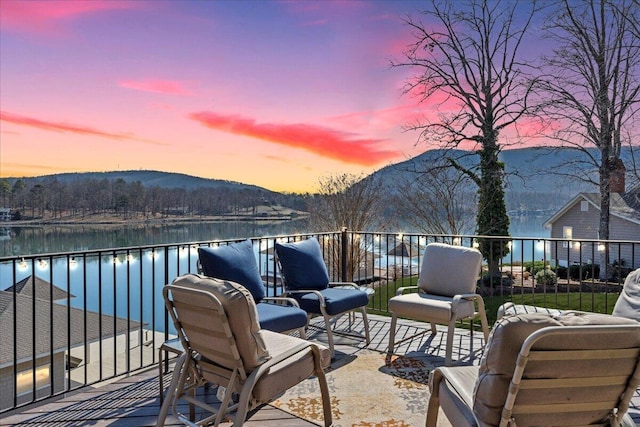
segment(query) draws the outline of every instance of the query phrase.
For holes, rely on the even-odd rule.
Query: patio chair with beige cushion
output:
[[[157,421],[157,426],[163,426],[170,408],[183,423],[194,425],[188,418],[179,412],[178,402],[183,401],[194,404],[211,415],[200,420],[197,425],[217,425],[227,417],[233,418],[233,426],[242,426],[249,411],[273,399],[285,391],[309,377],[316,376],[319,383],[324,413],[324,426],[330,426],[332,422],[328,388],[323,370],[330,365],[330,353],[327,348],[296,337],[260,329],[255,304],[249,290],[235,283],[193,274],[177,277],[171,285],[166,285],[163,291],[166,307],[172,319],[185,351],[177,360],[175,370]],[[195,398],[195,389],[204,384],[210,384],[220,387],[217,395],[222,397],[219,407],[208,404]]]
[[[486,342],[489,332],[483,299],[476,291],[477,281],[481,270],[482,256],[477,249],[440,243],[430,243],[426,247],[417,286],[410,286],[398,288],[396,295],[389,300],[388,308],[392,313],[389,342],[389,352],[393,353],[396,344],[395,340],[397,317],[405,317],[421,321],[430,322],[432,334],[436,334],[436,324],[444,324],[448,326],[445,359],[445,365],[449,366],[452,361],[453,340],[455,325],[458,320],[480,318],[482,330]],[[404,293],[405,291],[418,289],[418,293]],[[403,341],[415,338],[415,335],[403,339]]]
[[[629,319],[602,314],[578,312],[566,312],[555,316],[539,313],[506,316],[499,320],[492,330],[479,366],[440,367],[431,372],[429,383],[430,393],[426,427],[436,427],[439,407],[453,426],[475,426],[525,427],[532,426],[604,426],[635,425],[626,412],[631,398],[640,383],[640,324]]]

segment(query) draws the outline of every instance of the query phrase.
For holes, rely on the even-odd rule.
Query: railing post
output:
[[[341,232],[341,282],[348,282],[347,267],[348,242],[347,227],[342,227]]]

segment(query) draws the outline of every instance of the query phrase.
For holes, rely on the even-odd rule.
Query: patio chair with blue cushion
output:
[[[369,299],[368,294],[353,282],[331,282],[319,242],[314,236],[305,240],[285,243],[275,242],[275,252],[285,290],[285,294],[297,300],[301,309],[305,310],[310,316],[323,316],[326,328],[328,343],[332,356],[335,354],[332,320],[334,324],[338,317],[358,309],[362,314],[366,344],[370,344],[369,326],[366,309]]]
[[[165,305],[185,351],[181,355],[176,363],[174,375],[168,389],[157,420],[157,427],[164,426],[170,409],[185,424],[195,426],[217,425],[228,418],[233,418],[233,426],[242,426],[250,411],[276,398],[290,388],[313,376],[317,379],[325,426],[333,424],[329,393],[324,372],[331,363],[330,351],[327,347],[292,336],[261,329],[257,319],[256,304],[246,288],[233,282],[189,273],[177,278],[163,289]],[[196,393],[196,389],[209,384],[219,387],[216,394],[221,402],[216,402],[206,393]],[[198,407],[197,423],[191,422],[190,417],[180,411],[187,408],[180,402],[185,402]]]
[[[482,256],[477,249],[440,243],[430,243],[426,247],[417,286],[398,287],[396,295],[389,300],[388,308],[392,313],[389,341],[389,353],[393,353],[396,344],[395,339],[397,320],[400,316],[430,323],[432,335],[437,333],[436,324],[443,324],[448,326],[446,342],[445,365],[449,366],[452,361],[453,337],[457,320],[480,318],[482,330],[486,341],[489,333],[483,298],[476,293],[477,281],[481,270]],[[411,340],[424,331],[402,339],[402,341]]]
[[[479,366],[440,367],[431,372],[429,380],[430,395],[427,412],[426,427],[436,427],[440,407],[451,424],[457,427],[597,426],[636,426],[627,412],[631,399],[640,383],[640,324],[630,319],[603,314],[580,312],[566,312],[555,315],[535,313],[506,316],[496,322],[492,330]]]
[[[305,329],[307,325],[307,315],[305,311],[299,308],[298,302],[294,299],[285,297],[267,296],[264,283],[259,273],[259,269],[256,261],[251,240],[248,239],[242,242],[213,247],[198,247],[200,269],[204,275],[238,283],[248,289],[255,301],[258,314],[258,318],[261,328],[276,332],[286,333],[297,330],[301,338],[306,339]]]

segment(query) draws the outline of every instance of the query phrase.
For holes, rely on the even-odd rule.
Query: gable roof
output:
[[[36,298],[47,300],[51,299],[54,301],[75,297],[74,295],[70,294],[60,287],[53,285],[37,276],[33,275],[29,275],[15,284],[4,290],[4,291],[11,292],[14,290],[21,295],[32,296],[34,288],[36,292]]]
[[[55,353],[84,344],[111,337],[126,332],[128,328],[135,330],[141,327],[141,322],[99,313],[54,302],[61,294],[65,300],[69,294],[60,288],[36,277],[36,299],[33,298],[33,286],[28,286],[30,276],[0,293],[0,342],[0,368],[14,363],[14,341],[16,361],[20,362],[33,359],[34,353],[36,358]],[[50,288],[56,290],[52,301]]]
[[[640,187],[635,187],[635,191],[631,191],[622,195],[618,193],[611,193],[610,206],[610,214],[623,220],[631,222],[636,224],[640,224]],[[551,217],[543,223],[544,228],[549,228],[559,219],[563,216],[571,209],[580,202],[585,201],[589,203],[595,209],[600,210],[600,206],[601,198],[599,193],[579,193],[566,204]]]

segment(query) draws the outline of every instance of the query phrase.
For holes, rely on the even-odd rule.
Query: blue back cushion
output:
[[[327,288],[329,283],[329,277],[320,246],[316,238],[314,237],[302,241],[287,243],[280,243],[276,242],[275,247],[276,254],[279,259],[286,286],[291,289],[310,289],[319,290]]]
[[[265,296],[265,288],[261,276],[260,276],[251,241],[248,239],[243,242],[214,247],[202,247],[198,248],[199,259],[204,275],[224,280],[235,282],[247,288],[252,295],[256,303],[260,302]]]

